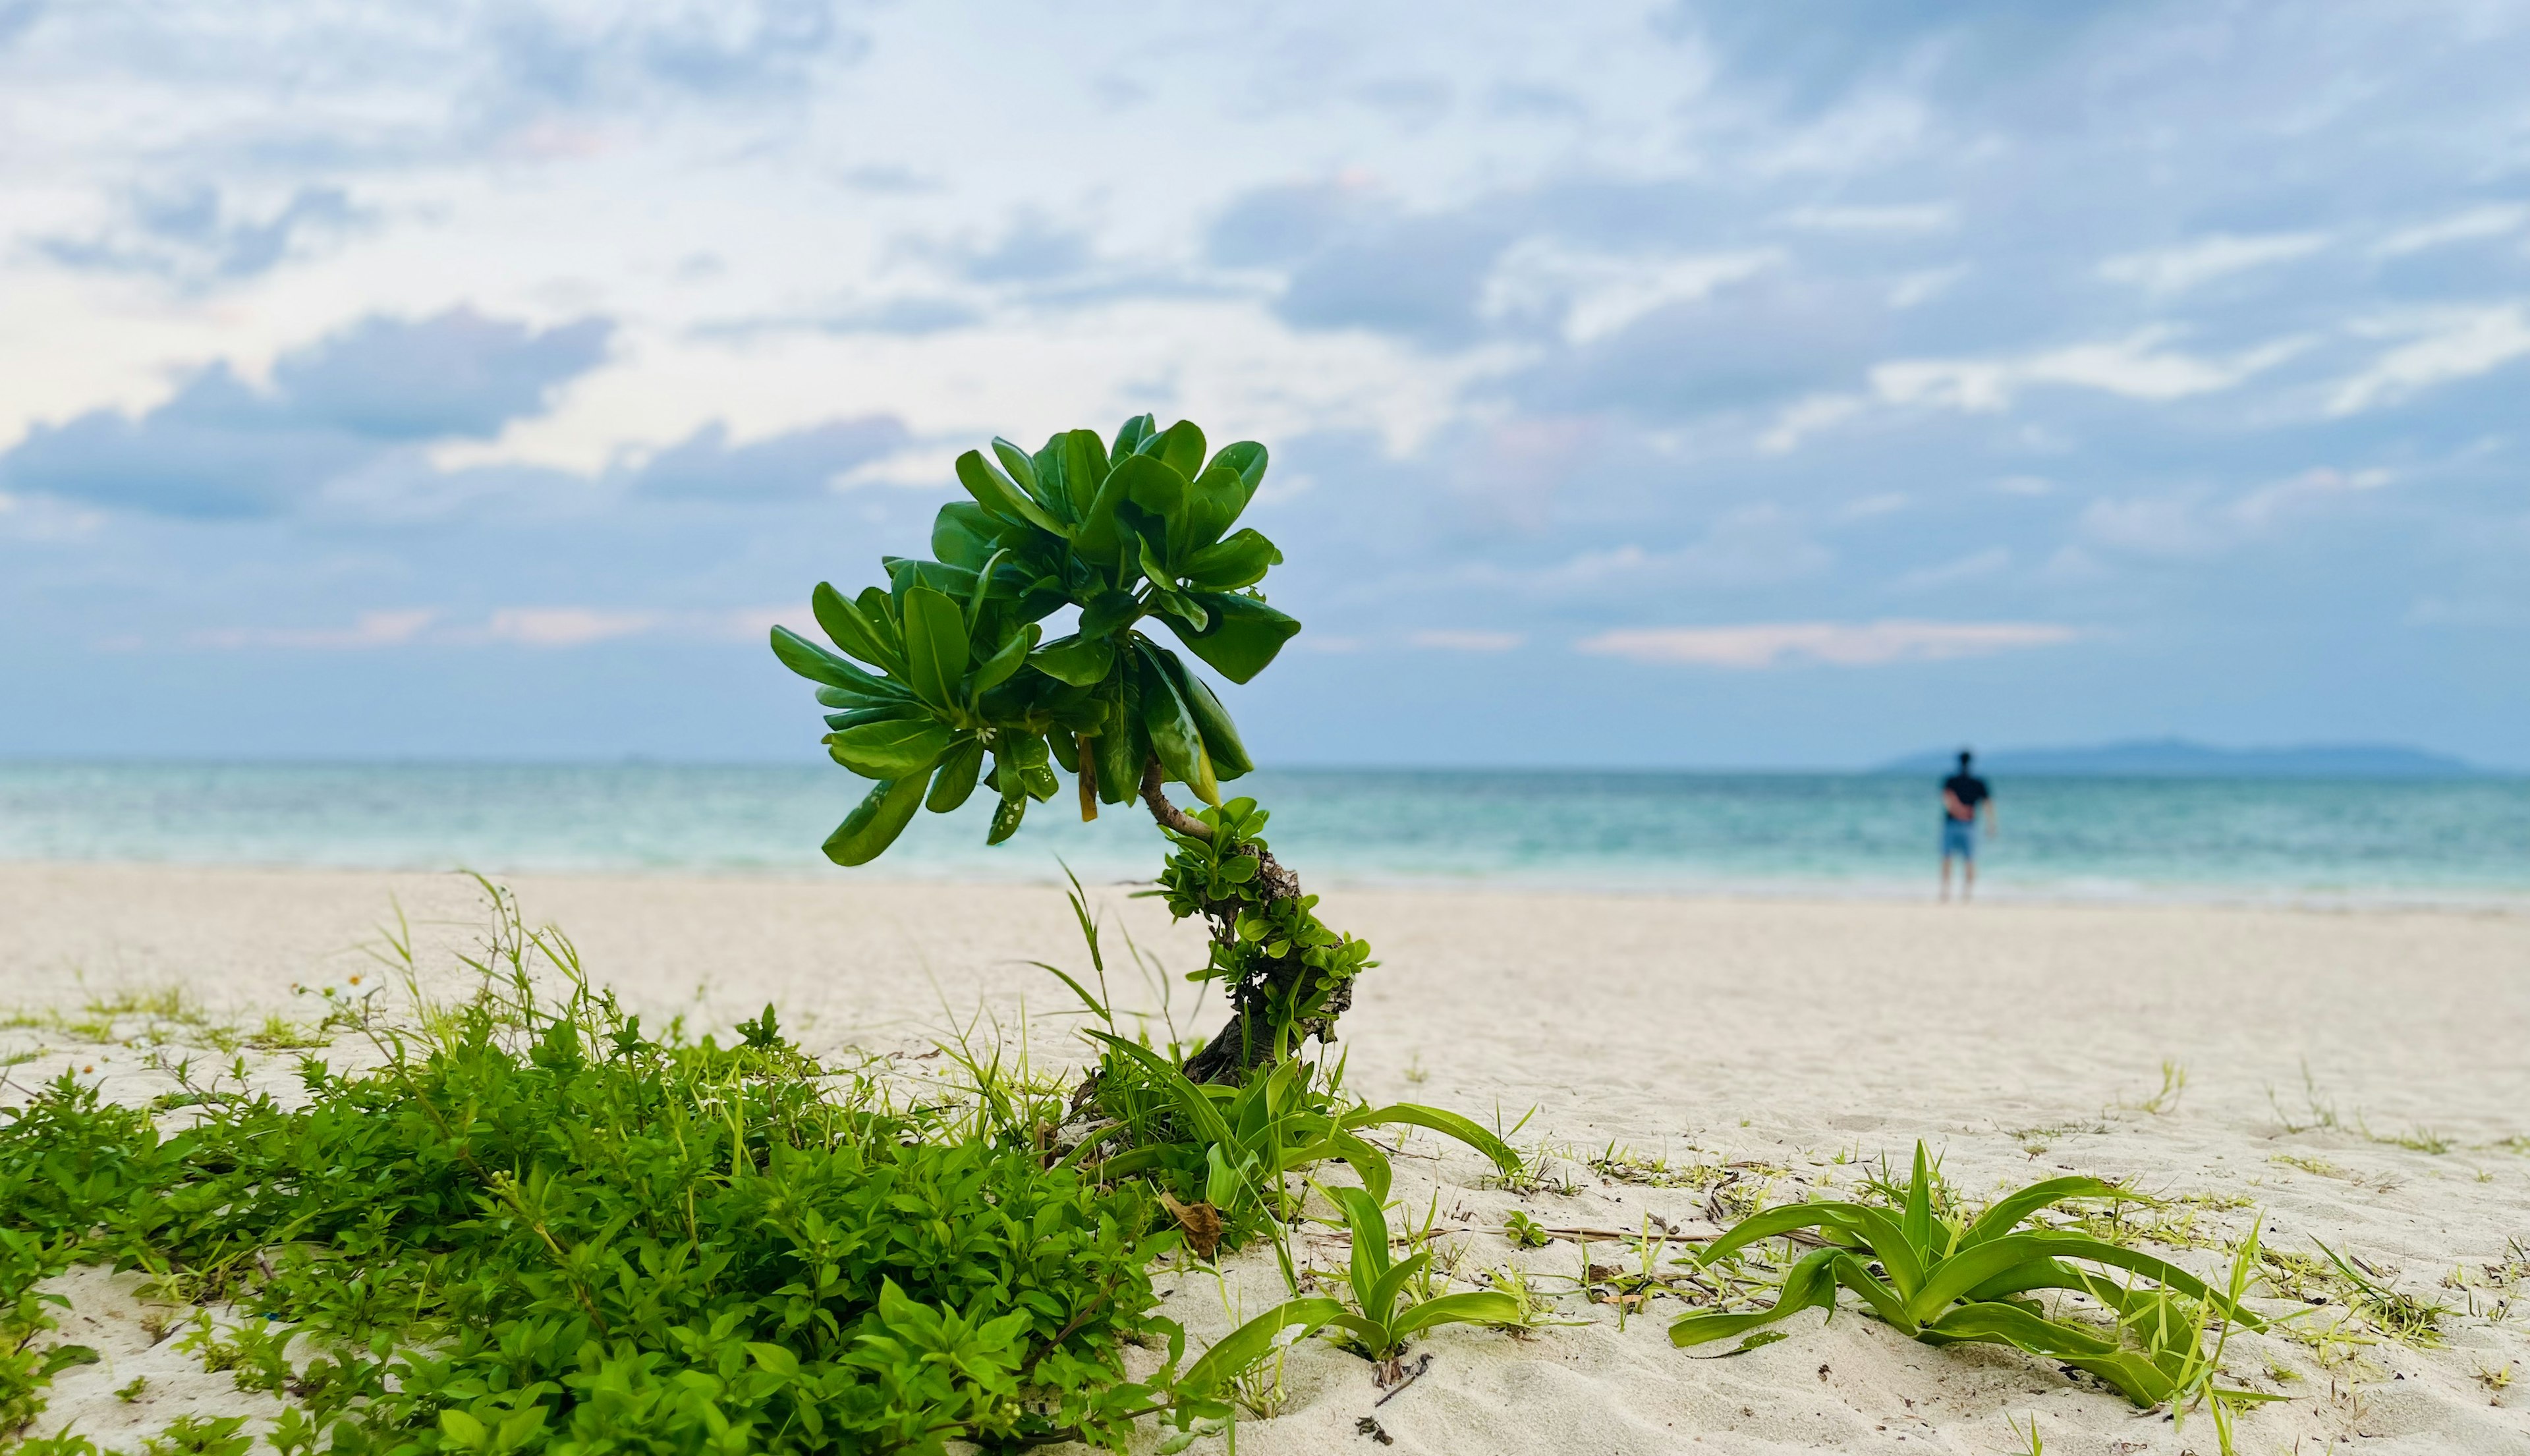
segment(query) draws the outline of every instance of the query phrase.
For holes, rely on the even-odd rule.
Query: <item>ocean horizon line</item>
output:
[[[142,770],[289,769],[331,770],[394,769],[486,771],[511,770],[615,770],[840,772],[822,755],[798,758],[485,755],[165,755],[0,753],[0,771],[52,769]],[[1913,780],[1948,768],[1900,759],[1861,765],[1621,764],[1370,762],[1259,763],[1254,772],[1267,775],[1658,779],[1666,778]],[[2034,750],[1999,749],[1975,754],[1979,772],[2027,779],[2308,782],[2502,782],[2530,780],[2530,768],[2459,760],[2460,773],[2243,770],[2232,774],[2203,770],[2020,768],[2011,764],[2013,756]]]

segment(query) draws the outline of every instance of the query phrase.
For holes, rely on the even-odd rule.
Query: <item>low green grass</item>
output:
[[[52,1008],[12,1012],[0,1027],[43,1032],[75,1045],[126,1047],[153,1051],[176,1045],[231,1054],[242,1050],[263,1052],[312,1050],[330,1045],[335,1034],[327,1017],[308,1024],[271,1013],[252,1026],[214,1012],[182,987],[123,988],[85,996],[75,1012]]]

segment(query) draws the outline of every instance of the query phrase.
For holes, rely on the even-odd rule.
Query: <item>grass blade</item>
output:
[[[2123,1190],[2094,1178],[2078,1176],[2047,1180],[2020,1190],[1993,1204],[1972,1223],[1960,1241],[1960,1250],[2009,1233],[2032,1214],[2045,1208],[2075,1198],[2114,1198],[2123,1196]]]
[[[1518,1302],[1509,1295],[1491,1290],[1445,1295],[1416,1305],[1398,1317],[1390,1326],[1400,1339],[1444,1323],[1494,1323],[1517,1321],[1521,1315]]]
[[[1323,1296],[1291,1300],[1249,1321],[1209,1348],[1176,1382],[1177,1391],[1199,1398],[1210,1396],[1229,1380],[1270,1353],[1282,1330],[1300,1324],[1313,1331],[1344,1314],[1338,1301]]]
[[[1861,1206],[1848,1203],[1821,1202],[1781,1206],[1754,1213],[1743,1219],[1696,1255],[1708,1267],[1725,1256],[1757,1241],[1804,1228],[1829,1227],[1848,1233],[1858,1227]]]
[[[1729,1314],[1696,1311],[1680,1317],[1669,1327],[1673,1345],[1682,1348],[1727,1338],[1783,1319],[1807,1308],[1833,1308],[1837,1283],[1830,1275],[1830,1265],[1845,1253],[1841,1250],[1819,1250],[1800,1261],[1787,1275],[1776,1303],[1766,1311]]]
[[[1522,1159],[1504,1140],[1461,1114],[1415,1104],[1397,1104],[1347,1114],[1343,1121],[1347,1128],[1399,1124],[1419,1126],[1453,1138],[1488,1157],[1505,1176],[1516,1176],[1522,1168]]]

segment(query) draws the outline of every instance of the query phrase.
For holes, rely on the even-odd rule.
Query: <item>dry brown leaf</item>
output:
[[[1211,1260],[1218,1250],[1223,1230],[1223,1222],[1219,1212],[1211,1203],[1199,1201],[1191,1205],[1182,1203],[1164,1190],[1157,1194],[1163,1205],[1177,1220],[1184,1233],[1188,1248],[1199,1260]]]

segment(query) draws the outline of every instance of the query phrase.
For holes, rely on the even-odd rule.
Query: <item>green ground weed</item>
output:
[[[2405,1344],[2427,1346],[2442,1343],[2441,1320],[2454,1312],[2447,1305],[2397,1291],[2392,1275],[2356,1257],[2346,1256],[2314,1238],[2313,1242],[2340,1275],[2342,1296],[2348,1307],[2388,1337]]]
[[[172,1135],[66,1074],[0,1125],[0,1238],[23,1325],[0,1421],[24,1426],[38,1362],[30,1334],[43,1318],[32,1280],[76,1258],[139,1268],[195,1300],[226,1299],[264,1319],[188,1338],[249,1387],[286,1390],[324,1448],[343,1456],[452,1451],[924,1450],[952,1438],[1010,1443],[1072,1435],[1112,1446],[1160,1396],[1123,1375],[1125,1343],[1178,1337],[1156,1310],[1146,1268],[1177,1242],[1139,1183],[1102,1184],[1039,1157],[1035,1130],[1052,1107],[992,1103],[905,1108],[868,1073],[835,1073],[783,1038],[768,1015],[729,1047],[657,1040],[584,979],[567,940],[522,926],[505,895],[471,994],[420,1002],[412,1026],[368,1026],[384,1064],[353,1074],[303,1059],[299,1109],[216,1081],[180,1094],[199,1119]],[[169,1431],[164,1452],[221,1456],[240,1432],[211,1421]]]
[[[2153,1094],[2133,1102],[2120,1101],[2116,1105],[2119,1108],[2144,1112],[2153,1115],[2166,1115],[2175,1109],[2185,1091],[2188,1073],[2185,1064],[2166,1059],[2160,1064],[2160,1087]]]
[[[1504,1218],[1505,1237],[1516,1247],[1530,1249],[1542,1248],[1552,1241],[1552,1235],[1524,1211],[1513,1210]]]

